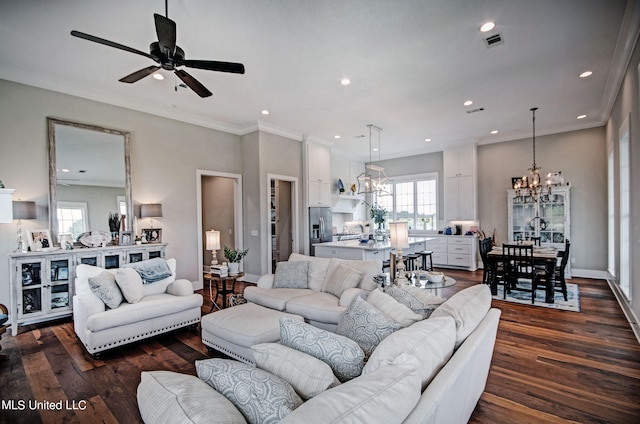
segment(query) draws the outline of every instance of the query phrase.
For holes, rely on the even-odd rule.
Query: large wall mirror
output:
[[[50,228],[54,242],[58,241],[60,234],[71,234],[75,241],[80,234],[89,231],[110,231],[108,215],[116,213],[124,217],[124,225],[127,230],[132,230],[133,214],[130,171],[130,136],[128,132],[92,125],[51,118],[47,118],[48,130],[49,168],[50,190],[49,194]]]

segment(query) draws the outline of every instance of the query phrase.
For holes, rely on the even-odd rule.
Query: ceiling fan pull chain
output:
[[[168,0],[165,0],[165,17],[168,18]]]

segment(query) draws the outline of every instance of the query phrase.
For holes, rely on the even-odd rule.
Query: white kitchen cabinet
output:
[[[432,235],[433,239],[426,242],[426,250],[433,250],[432,259],[434,267],[464,268],[470,271],[474,271],[478,268],[477,257],[477,252],[478,236],[462,236]]]
[[[306,152],[308,199],[308,205],[312,206],[331,207],[331,153],[329,147],[321,144],[308,142]]]
[[[443,151],[444,177],[444,206],[445,220],[468,220],[475,221],[477,216],[476,163],[476,150],[475,146],[472,146]]]

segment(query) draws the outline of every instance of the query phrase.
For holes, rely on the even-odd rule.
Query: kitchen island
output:
[[[389,259],[389,253],[393,250],[389,241],[377,242],[370,241],[367,243],[362,243],[358,240],[345,240],[340,241],[314,244],[315,252],[315,257],[332,258],[336,258],[354,260],[369,260],[378,259],[382,261]],[[410,247],[403,249],[403,254],[415,253],[424,250],[427,242],[434,238],[426,236],[424,237],[409,237],[409,241]]]

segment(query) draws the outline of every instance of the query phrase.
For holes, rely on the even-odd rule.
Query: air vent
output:
[[[502,37],[499,33],[488,37],[484,40],[488,48],[504,43],[504,39]]]
[[[469,114],[472,113],[484,111],[484,108],[480,107],[482,108],[479,108],[468,110],[465,112]]]

